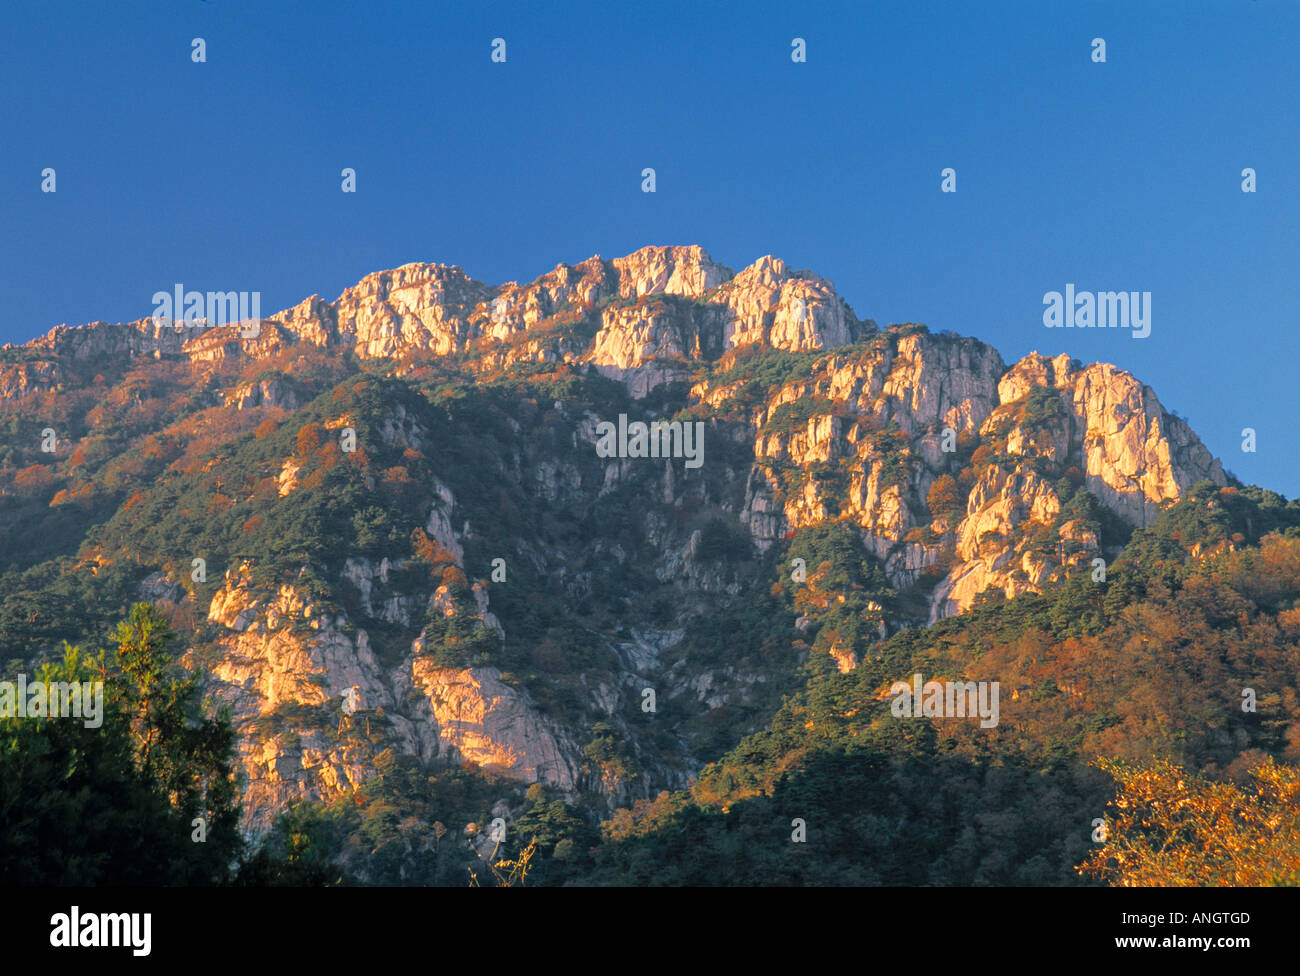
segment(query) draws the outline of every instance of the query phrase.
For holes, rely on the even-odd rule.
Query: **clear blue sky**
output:
[[[698,243],[737,270],[767,252],[831,278],[860,316],[954,330],[993,343],[1010,363],[1031,350],[1117,363],[1151,385],[1243,480],[1300,495],[1300,451],[1296,451],[1300,180],[1300,4],[1289,0],[960,3],[469,2],[333,3],[238,0],[6,3],[0,47],[0,341],[25,342],[60,322],[125,321],[151,314],[153,292],[173,287],[261,291],[264,315],[318,292],[329,300],[366,273],[416,260],[458,264],[481,281],[528,280],[563,262],[622,255],[646,244]],[[1153,332],[1045,330],[1041,296],[1069,282],[1081,289],[1152,291]],[[1241,428],[1258,429],[1258,454],[1241,452]],[[357,169],[358,193],[340,192],[341,168]],[[956,169],[958,193],[940,194],[942,168]],[[191,63],[191,38],[206,38],[207,64]],[[640,170],[657,169],[657,193],[640,192]],[[808,63],[790,61],[793,37],[807,39]],[[1257,170],[1259,192],[1242,194],[1240,171]],[[57,193],[39,192],[43,168],[56,168]],[[507,63],[490,62],[492,38],[506,38]],[[1091,39],[1107,40],[1107,64],[1091,62]]]

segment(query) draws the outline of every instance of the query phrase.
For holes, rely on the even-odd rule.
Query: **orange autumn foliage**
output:
[[[1100,759],[1094,764],[1114,775],[1119,789],[1106,822],[1106,839],[1078,869],[1081,874],[1095,876],[1121,887],[1174,886],[1223,886],[1246,887],[1300,885],[1300,768],[1276,764],[1271,757],[1250,769],[1250,783],[1246,788],[1193,775],[1166,761],[1132,764]]]

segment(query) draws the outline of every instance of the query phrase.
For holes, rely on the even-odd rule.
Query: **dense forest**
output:
[[[113,634],[114,653],[89,654],[70,646],[44,673],[48,680],[115,677],[103,731],[66,723],[0,720],[0,831],[6,839],[0,877],[19,883],[464,884],[468,883],[581,884],[1295,884],[1300,878],[1300,722],[1300,508],[1266,491],[1201,485],[1130,539],[1101,582],[1087,571],[1042,594],[986,598],[969,613],[869,643],[859,666],[841,674],[819,644],[828,630],[847,625],[881,586],[877,568],[849,534],[827,526],[789,545],[811,555],[806,590],[775,578],[769,598],[817,612],[817,590],[849,594],[796,639],[809,642],[799,690],[785,698],[767,729],[748,736],[703,770],[689,791],[667,792],[613,812],[461,769],[431,770],[412,757],[388,754],[375,781],[330,804],[296,804],[254,845],[239,837],[229,722],[203,711],[195,681],[171,658],[169,625],[152,606],[135,605]],[[999,725],[899,718],[890,712],[888,686],[915,673],[1001,683]],[[465,838],[486,828],[504,796],[510,825],[485,855]],[[588,749],[594,762],[616,759],[619,745],[607,725]],[[193,841],[197,817],[207,826],[203,843]]]
[[[696,366],[696,379],[718,395],[691,401],[688,381],[667,382],[635,401],[622,383],[564,363],[517,363],[507,370],[436,356],[369,363],[296,345],[251,366],[198,367],[160,357],[4,406],[0,455],[0,634],[10,675],[105,682],[104,726],[0,717],[0,879],[10,883],[704,885],[1295,884],[1299,847],[1294,811],[1300,742],[1300,504],[1254,486],[1198,482],[1136,529],[1099,502],[1077,466],[1012,452],[1008,435],[1062,422],[1062,397],[1038,388],[958,438],[941,474],[923,479],[917,437],[868,413],[855,417],[880,489],[928,484],[907,506],[916,524],[898,544],[934,545],[939,557],[901,585],[850,519],[830,518],[789,531],[762,551],[739,520],[755,446],[720,426],[761,417],[759,436],[794,437],[820,415],[854,420],[845,404],[775,395],[836,359],[821,353],[747,352]],[[523,780],[451,755],[419,756],[384,707],[347,712],[338,694],[308,706],[290,695],[237,727],[211,682],[238,629],[213,620],[213,596],[235,580],[261,594],[287,588],[336,612],[341,640],[364,637],[380,668],[410,663],[455,672],[486,668],[555,725],[581,730],[572,789]],[[922,627],[932,592],[953,558],[944,542],[982,476],[997,469],[1048,478],[1060,511],[1025,526],[1024,553],[1054,567],[1041,586],[1011,599],[990,587],[966,611]],[[574,432],[588,418],[617,416],[707,418],[709,462],[670,504],[660,468],[630,466],[622,477],[567,496],[557,460],[595,464]],[[374,774],[340,786],[329,799],[290,802],[265,830],[245,831],[247,751],[266,745],[295,756],[307,738]],[[913,679],[998,684],[996,724],[897,715],[890,689]],[[677,633],[655,666],[664,678],[655,710],[602,689],[649,625]],[[798,465],[777,456],[761,461],[779,498],[815,487],[830,503],[844,500],[859,456]],[[851,355],[889,359],[911,338],[957,355],[968,341],[907,325],[865,339]],[[391,612],[379,613],[350,574],[359,560],[381,563]],[[276,402],[238,410],[227,402],[234,386],[264,384]],[[691,586],[654,567],[675,546],[690,551]],[[454,493],[457,525],[439,532],[429,508]],[[307,645],[322,623],[302,615],[283,630]],[[497,556],[510,565],[509,584],[485,590]],[[590,334],[600,316],[594,307],[567,325]],[[59,430],[59,450],[42,453],[42,423]],[[593,709],[593,687],[615,704]],[[1240,849],[1270,852],[1246,865]]]

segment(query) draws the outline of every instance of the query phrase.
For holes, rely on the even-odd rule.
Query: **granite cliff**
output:
[[[395,752],[622,803],[685,783],[721,747],[770,716],[784,676],[818,652],[850,671],[867,649],[862,640],[814,639],[834,594],[785,607],[767,637],[736,632],[736,654],[709,651],[708,623],[752,604],[788,575],[809,532],[832,526],[858,541],[884,574],[864,613],[876,637],[962,612],[988,587],[1010,596],[1046,587],[1113,555],[1123,537],[1197,482],[1229,483],[1221,465],[1147,386],[1117,367],[1033,354],[1011,365],[979,340],[860,319],[826,279],[768,256],[735,273],[697,247],[648,247],[626,257],[564,265],[530,283],[484,284],[445,264],[412,264],[367,276],[330,303],[316,296],[252,324],[159,324],[150,320],[60,328],[0,355],[0,402],[13,434],[0,476],[13,571],[58,563],[93,589],[111,576],[166,609],[238,727],[248,829],[258,831],[291,799],[341,796],[373,776],[378,757]],[[617,418],[703,424],[705,463],[694,472],[677,457],[598,457],[597,426]],[[18,549],[34,518],[50,519],[48,537]]]

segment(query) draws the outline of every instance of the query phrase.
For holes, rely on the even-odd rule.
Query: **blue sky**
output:
[[[1300,4],[1275,0],[1207,2],[839,3],[312,3],[161,0],[157,2],[9,4],[0,45],[0,252],[0,342],[24,342],[62,322],[125,321],[151,314],[153,292],[173,287],[260,291],[265,315],[315,292],[331,299],[366,273],[414,261],[451,262],[483,281],[529,280],[563,262],[622,255],[646,244],[699,244],[737,270],[768,252],[829,277],[860,316],[954,330],[994,344],[1009,363],[1032,350],[1116,363],[1152,386],[1242,479],[1300,495],[1300,453],[1295,446],[1300,214],[1300,74],[1294,63]],[[1070,283],[1082,290],[1151,291],[1152,335],[1139,341],[1123,330],[1045,330],[1041,297]],[[340,192],[341,168],[356,168],[358,193]],[[1258,430],[1258,453],[1241,452],[1242,427]],[[942,168],[957,170],[957,193],[940,193]],[[1242,168],[1257,170],[1258,193],[1241,193]],[[191,63],[191,38],[206,39],[207,63]],[[39,192],[43,168],[57,170],[57,193]],[[807,63],[791,62],[791,38],[807,40]],[[640,171],[656,168],[657,193],[642,194]],[[506,64],[489,60],[492,38],[507,40]],[[1091,62],[1092,38],[1106,39],[1107,63]]]

